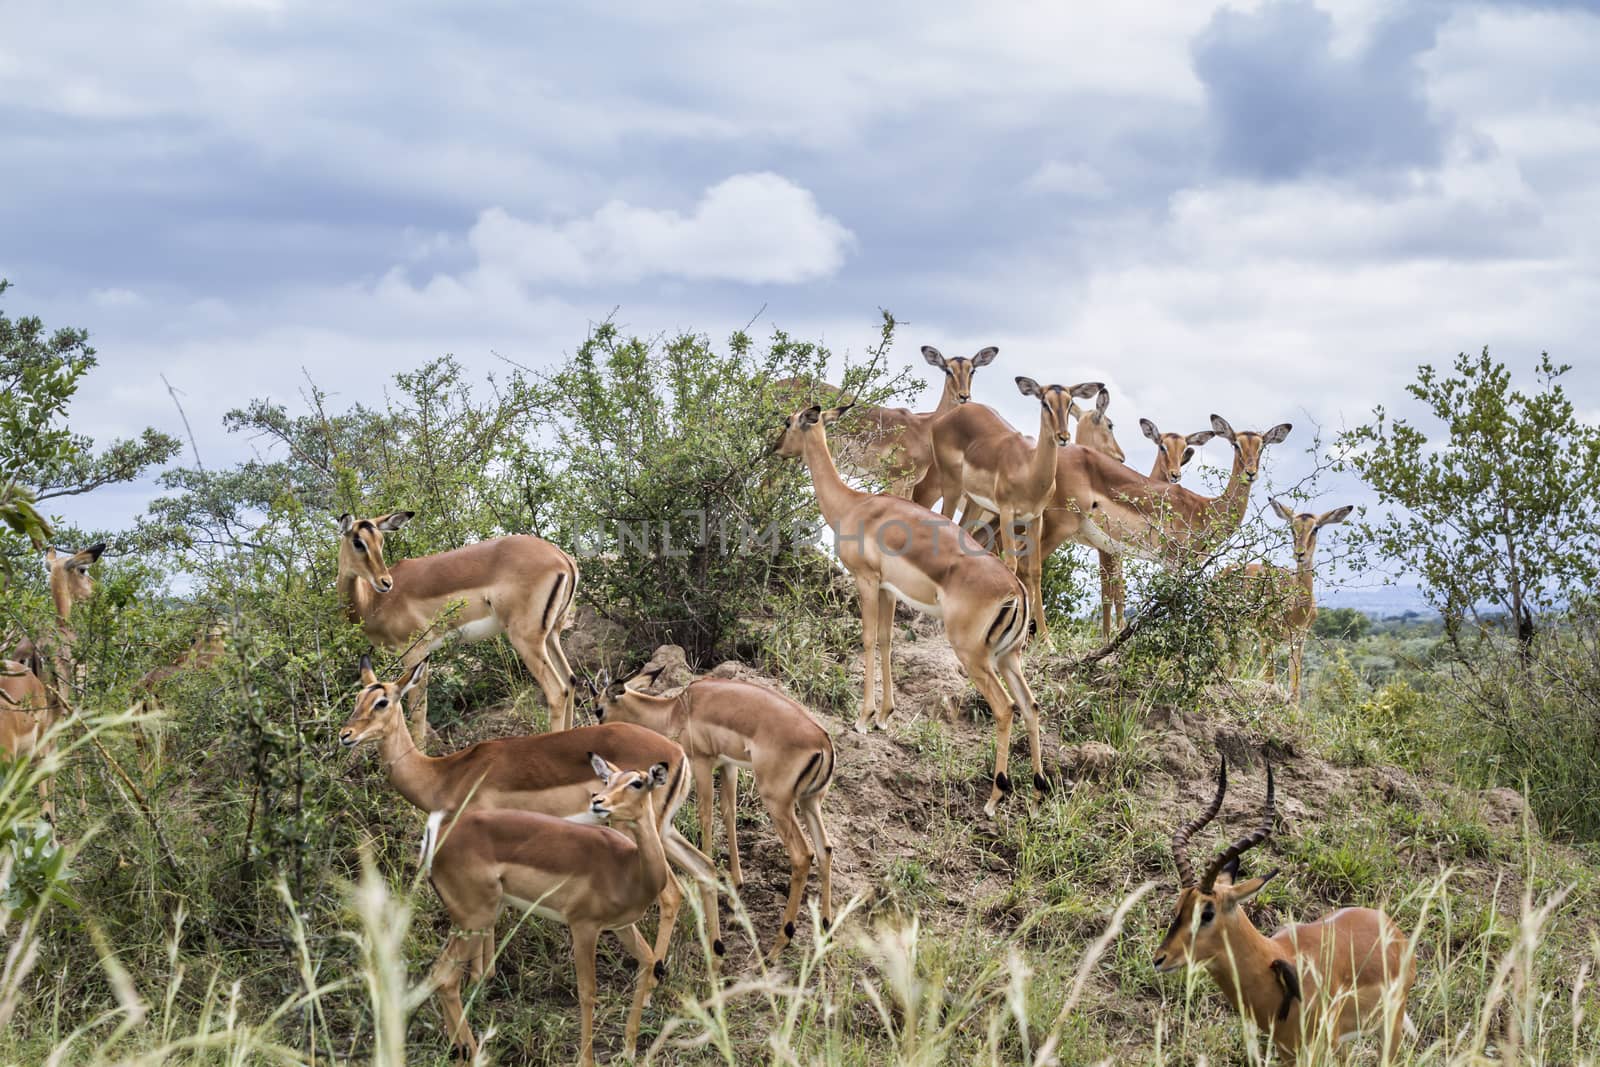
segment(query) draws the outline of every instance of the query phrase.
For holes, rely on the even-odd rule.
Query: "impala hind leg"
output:
[[[885,727],[895,708],[893,677],[891,668],[893,627],[896,596],[888,590],[880,590],[878,594],[878,647],[881,691],[880,702],[875,722],[878,727]]]
[[[717,889],[717,874],[714,864],[702,851],[696,849],[674,828],[669,825],[663,828],[663,846],[670,862],[696,880],[700,889],[702,908],[713,955],[710,962],[714,971],[725,950],[720,935],[719,903]]]
[[[560,640],[560,628],[559,624],[546,633],[544,644],[547,660],[556,677],[564,679],[565,693],[563,711],[563,729],[572,728],[575,724],[575,702],[576,678],[564,653]]]
[[[1023,538],[1024,587],[1029,606],[1030,616],[1035,638],[1040,641],[1048,648],[1053,648],[1054,644],[1043,603],[1042,584],[1042,572],[1044,556],[1039,538],[1040,528],[1036,523]]]
[[[533,635],[517,634],[508,629],[506,633],[514,649],[539,686],[545,698],[549,715],[549,727],[552,732],[566,729],[571,724],[566,716],[571,691],[565,674],[558,676],[556,669],[548,660],[544,634]]]
[[[1028,735],[1034,787],[1040,795],[1049,791],[1049,784],[1043,775],[1040,729],[1040,718],[1037,703],[1023,673],[1020,655],[1014,651],[999,658],[997,665],[1023,716]]]
[[[986,652],[958,654],[968,675],[990,707],[996,723],[996,752],[991,794],[984,808],[985,815],[994,818],[999,801],[1013,790],[1007,773],[1012,721],[1017,709],[1009,698]]]
[[[879,614],[880,597],[877,583],[858,579],[857,584],[860,607],[863,644],[863,700],[854,728],[859,733],[867,733],[871,724],[874,707],[875,670],[877,665],[877,645],[880,633]]]
[[[762,800],[775,829],[788,852],[791,868],[789,888],[780,931],[767,955],[769,960],[776,958],[793,938],[796,930],[795,923],[803,897],[806,882],[813,859],[810,847],[795,815],[795,806],[791,797],[779,798],[763,794]]]
[[[716,805],[715,765],[708,759],[696,759],[691,762],[691,770],[694,778],[697,814],[700,832],[699,849],[715,864],[714,826]],[[738,884],[730,877],[730,882],[738,889]]]
[[[683,891],[676,878],[669,872],[658,900],[658,910],[659,916],[656,940],[652,952],[652,963],[657,965],[659,971],[658,978],[665,975],[665,962],[675,928],[676,922],[683,903]]]
[[[820,909],[823,930],[831,929],[833,914],[831,884],[833,847],[822,819],[821,806],[825,790],[799,798],[798,805],[801,814],[805,821],[813,849],[817,855],[820,866]]]

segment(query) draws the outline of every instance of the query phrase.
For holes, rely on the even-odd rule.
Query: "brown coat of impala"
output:
[[[938,500],[938,478],[932,471],[934,460],[930,430],[936,418],[970,401],[974,371],[993,362],[999,349],[990,345],[968,358],[945,358],[937,348],[925,344],[920,351],[928,364],[941,370],[945,376],[938,406],[931,412],[914,412],[906,408],[853,404],[848,423],[837,428],[834,435],[838,467],[855,478],[882,478],[889,494],[913,500],[929,508]],[[804,379],[786,379],[778,383],[799,404],[822,398],[831,403],[839,399],[841,392],[837,387]]]
[[[140,678],[136,685],[138,691],[152,695],[166,682],[186,671],[205,671],[217,662],[225,652],[228,624],[219,620],[210,624],[198,635],[189,647],[169,664],[152,669]]]
[[[447,1033],[457,1054],[470,1061],[479,1049],[465,1017],[460,992],[461,980],[469,968],[476,980],[492,969],[495,918],[506,905],[563,923],[571,930],[579,1001],[581,1066],[593,1065],[593,1021],[596,992],[596,949],[600,932],[614,930],[640,966],[625,1032],[623,1054],[632,1057],[644,1005],[664,969],[635,925],[671,879],[651,797],[670,782],[667,764],[658,763],[645,772],[619,770],[596,755],[592,766],[605,788],[588,804],[589,815],[610,825],[587,825],[541,813],[472,807],[454,816],[441,810],[430,817],[423,848],[424,866],[451,919],[453,930],[432,972],[432,982],[444,1009]]]
[[[402,714],[402,697],[426,672],[419,662],[397,681],[384,683],[372,672],[369,658],[361,657],[361,686],[352,713],[339,735],[340,744],[349,749],[364,743],[375,744],[389,782],[406,800],[424,812],[455,811],[467,806],[539,812],[560,817],[578,816],[587,809],[595,780],[589,756],[596,753],[617,766],[638,771],[663,762],[669,769],[669,784],[658,800],[663,845],[672,863],[698,882],[714,953],[719,957],[725,952],[718,931],[715,866],[672,826],[672,819],[689,794],[691,779],[687,755],[677,743],[646,728],[623,723],[591,726],[536,735],[484,740],[449,755],[431,758],[417,747]],[[669,879],[662,893],[661,920],[655,948],[656,959],[665,959],[683,896],[675,879]]]
[[[713,773],[722,768],[720,803],[729,855],[730,882],[737,888],[743,884],[736,833],[738,769],[751,770],[760,798],[788,854],[791,867],[790,885],[780,932],[768,954],[776,957],[795,935],[795,922],[811,865],[820,854],[820,908],[823,930],[831,924],[832,847],[822,819],[821,808],[834,774],[834,751],[831,737],[799,702],[767,686],[732,679],[701,678],[668,697],[640,691],[658,678],[660,671],[611,685],[603,678],[595,686],[595,714],[600,721],[642,725],[683,745],[694,773],[702,852],[713,856]]]
[[[1002,556],[1023,581],[1028,594],[1030,616],[1041,639],[1050,638],[1042,608],[1040,535],[1041,517],[1053,494],[1057,466],[1056,453],[1070,441],[1069,429],[1076,398],[1086,399],[1104,393],[1102,383],[1041,386],[1031,378],[1016,377],[1018,392],[1040,401],[1040,423],[1037,437],[1030,440],[1009,426],[992,408],[970,403],[938,419],[932,427],[933,448],[942,499],[941,512],[948,519],[961,512],[963,526],[970,526],[972,517],[981,512],[995,515]],[[1027,531],[1022,539],[1017,536],[1018,525]]]
[[[54,707],[41,680],[27,664],[13,660],[0,660],[0,759],[14,761],[24,756],[39,758],[48,751],[49,743],[46,736],[55,721]],[[49,818],[54,819],[54,808],[48,776],[40,779],[39,788],[42,812]]]
[[[1269,764],[1263,822],[1255,831],[1231,843],[1198,878],[1188,856],[1188,840],[1219,814],[1227,785],[1226,760],[1222,761],[1214,801],[1202,815],[1173,834],[1172,848],[1181,883],[1174,916],[1152,963],[1158,972],[1172,972],[1191,966],[1203,967],[1236,1008],[1270,1036],[1287,1063],[1295,1062],[1302,1046],[1314,1042],[1336,1045],[1364,1030],[1381,1029],[1385,1062],[1398,1051],[1405,1020],[1405,1000],[1415,979],[1414,955],[1408,937],[1386,913],[1368,908],[1341,908],[1319,921],[1282,927],[1269,938],[1260,933],[1242,908],[1277,874],[1240,880],[1239,857],[1268,838],[1273,830],[1275,784]]]
[[[53,546],[46,549],[45,557],[48,573],[48,585],[56,615],[56,624],[50,632],[24,638],[15,645],[8,657],[25,665],[43,682],[57,715],[62,711],[60,698],[76,683],[74,649],[77,636],[71,624],[71,613],[74,606],[92,596],[94,589],[90,568],[103,554],[107,544],[102,542],[77,551],[59,550]],[[62,688],[61,694],[54,691],[58,685]]]
[[[1174,484],[1157,481],[1093,450],[1074,446],[1060,450],[1053,499],[1045,514],[1043,548],[1046,556],[1068,540],[1119,555],[1132,555],[1170,563],[1207,550],[1236,531],[1244,515],[1266,446],[1284,441],[1292,427],[1286,422],[1263,432],[1234,431],[1225,419],[1212,415],[1213,430],[1233,446],[1235,454],[1229,481],[1221,496],[1206,497]]]
[[[1301,698],[1302,664],[1306,637],[1318,613],[1315,597],[1315,555],[1319,530],[1325,526],[1343,522],[1353,510],[1353,506],[1346,506],[1323,513],[1295,513],[1275,499],[1271,502],[1275,512],[1290,525],[1296,566],[1293,571],[1267,563],[1252,563],[1232,572],[1244,591],[1251,626],[1260,634],[1268,681],[1276,681],[1276,668],[1273,653],[1278,644],[1287,642],[1289,646],[1292,700],[1298,704]]]
[[[1012,791],[1007,771],[1012,720],[1020,712],[1027,727],[1035,786],[1044,789],[1037,706],[1022,672],[1021,656],[1030,626],[1026,592],[1010,569],[954,523],[910,501],[887,495],[858,492],[842,480],[829,453],[824,424],[835,420],[842,409],[822,410],[814,405],[785,419],[783,431],[773,448],[778,455],[802,458],[811,473],[820,512],[834,533],[837,556],[855,579],[861,608],[864,651],[864,698],[855,728],[863,733],[873,721],[875,669],[882,667],[882,702],[875,724],[882,727],[893,712],[891,645],[895,599],[944,621],[946,637],[961,664],[990,707],[996,722],[996,757],[991,794],[984,810],[992,818],[1001,797]]]
[[[404,667],[425,661],[430,652],[452,639],[473,642],[504,633],[546,697],[552,731],[571,726],[575,680],[562,650],[559,633],[579,580],[577,565],[567,553],[549,542],[526,534],[499,537],[441,553],[386,564],[383,551],[384,534],[400,529],[415,513],[401,510],[375,519],[340,518],[338,590],[350,616],[374,644],[401,653]],[[421,743],[427,729],[426,673],[411,695],[412,732]]]

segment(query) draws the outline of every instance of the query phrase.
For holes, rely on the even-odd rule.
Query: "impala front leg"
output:
[[[881,728],[885,727],[895,708],[894,688],[891,668],[892,652],[893,623],[896,600],[895,595],[887,590],[880,590],[878,597],[878,645],[881,686],[880,704],[875,723]]]
[[[858,733],[867,733],[873,718],[876,657],[879,634],[879,590],[876,583],[858,579],[858,597],[860,604],[863,646],[863,697],[861,709],[854,726]]]

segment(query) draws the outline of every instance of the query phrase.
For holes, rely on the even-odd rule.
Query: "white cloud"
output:
[[[828,277],[838,270],[856,239],[850,230],[819,208],[811,192],[774,173],[737,174],[709,188],[688,214],[611,201],[589,216],[558,223],[526,222],[497,207],[483,212],[468,237],[484,272],[506,275],[519,281],[591,285],[661,277],[754,284],[793,284]]]
[[[90,295],[91,302],[100,307],[113,308],[131,308],[143,306],[145,301],[141,295],[130,289],[115,287],[94,290]]]

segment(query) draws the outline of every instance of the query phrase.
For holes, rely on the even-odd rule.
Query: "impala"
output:
[[[1032,442],[1011,428],[991,407],[967,404],[938,419],[932,427],[933,450],[942,493],[941,511],[949,519],[961,510],[964,526],[979,509],[995,515],[1003,555],[1026,584],[1030,616],[1041,639],[1049,640],[1042,604],[1039,543],[1040,519],[1055,487],[1058,448],[1069,443],[1069,423],[1073,397],[1085,399],[1105,393],[1102,383],[1041,386],[1031,378],[1016,377],[1019,392],[1040,401],[1040,425],[1037,438]],[[1018,542],[1017,526],[1026,530],[1023,542]]]
[[[854,477],[884,478],[888,493],[931,506],[938,498],[938,479],[930,474],[933,461],[931,426],[938,417],[970,401],[974,371],[993,362],[999,349],[991,345],[968,357],[945,358],[937,348],[925,344],[920,350],[927,363],[943,371],[945,378],[938,405],[933,412],[918,413],[902,407],[853,405],[849,431],[838,431],[838,465]],[[798,402],[805,403],[825,389],[829,398],[838,398],[842,391],[833,386],[804,379],[785,379],[777,384]]]
[[[1162,433],[1150,419],[1140,418],[1141,431],[1157,446],[1157,452],[1150,478],[1157,481],[1164,481],[1176,484],[1182,480],[1182,469],[1194,457],[1196,450],[1216,436],[1215,431],[1200,431],[1186,435],[1175,433]]]
[[[593,1065],[596,946],[601,931],[614,930],[640,966],[624,1035],[624,1053],[631,1058],[647,996],[662,973],[661,963],[635,925],[671,880],[651,798],[671,780],[667,763],[655,763],[647,771],[619,770],[596,754],[591,762],[604,787],[588,804],[589,815],[610,825],[587,825],[541,813],[473,807],[454,815],[440,810],[430,816],[423,846],[423,865],[451,920],[452,931],[430,976],[445,1015],[447,1033],[457,1054],[471,1061],[479,1049],[465,1016],[459,989],[469,965],[475,981],[492,971],[495,918],[507,904],[568,925],[572,936],[580,1015],[580,1065]]]
[[[1301,698],[1302,662],[1306,637],[1318,613],[1315,598],[1315,555],[1319,530],[1325,526],[1343,522],[1353,510],[1353,506],[1345,506],[1319,514],[1294,512],[1274,498],[1271,502],[1274,511],[1290,525],[1296,566],[1292,572],[1272,564],[1252,563],[1232,573],[1241,584],[1249,603],[1248,610],[1260,635],[1268,680],[1276,681],[1274,651],[1277,644],[1287,642],[1289,646],[1292,700],[1298,705]]]
[[[722,768],[720,803],[728,849],[730,882],[737,888],[743,884],[736,833],[737,783],[740,768],[752,771],[758,793],[791,862],[790,884],[780,932],[768,955],[775,957],[792,939],[807,877],[816,853],[820,854],[821,923],[825,931],[831,923],[832,847],[822,820],[821,806],[833,778],[834,754],[831,737],[800,703],[770,687],[737,680],[701,677],[671,696],[658,696],[641,691],[659,678],[660,670],[612,685],[604,676],[593,685],[595,715],[600,721],[639,724],[682,744],[693,769],[701,834],[700,851],[713,856],[713,773]]]
[[[1221,495],[1207,498],[1176,485],[1151,479],[1093,450],[1075,447],[1060,450],[1052,501],[1045,513],[1042,549],[1046,556],[1068,540],[1119,556],[1130,555],[1157,560],[1169,565],[1203,556],[1239,527],[1266,447],[1284,441],[1292,427],[1286,422],[1263,432],[1235,431],[1222,416],[1212,415],[1213,430],[1233,446],[1235,455],[1227,486]]]
[[[228,624],[220,619],[208,624],[189,647],[169,664],[152,669],[144,674],[135,685],[137,690],[150,696],[163,684],[183,672],[193,670],[199,671],[209,669],[225,653]]]
[[[406,667],[425,661],[430,652],[453,638],[473,643],[503,632],[546,696],[553,731],[571,726],[575,680],[561,648],[559,634],[577,584],[578,570],[573,558],[553,544],[529,535],[504,536],[433,555],[402,560],[387,567],[383,553],[384,536],[401,528],[414,512],[398,511],[370,520],[341,515],[337,586],[352,621],[359,623],[372,643],[402,653]],[[426,673],[411,697],[411,726],[420,743],[428,727]]]
[[[1197,878],[1188,856],[1188,840],[1218,815],[1227,785],[1225,758],[1219,770],[1216,793],[1206,812],[1174,833],[1171,846],[1181,885],[1174,916],[1152,963],[1159,973],[1192,966],[1204,967],[1235,1007],[1271,1036],[1286,1062],[1294,1063],[1301,1047],[1322,1034],[1339,1043],[1370,1027],[1383,1026],[1385,1063],[1398,1050],[1402,1029],[1407,1025],[1404,1003],[1415,978],[1414,956],[1407,936],[1387,914],[1370,908],[1341,908],[1319,921],[1282,927],[1269,938],[1259,932],[1242,907],[1278,873],[1240,880],[1239,857],[1268,838],[1273,830],[1275,785],[1269,763],[1263,823],[1256,830],[1232,842]]]
[[[424,664],[414,664],[397,682],[381,682],[364,655],[360,663],[361,685],[352,714],[338,736],[344,748],[374,743],[391,785],[409,802],[426,813],[475,806],[531,811],[568,818],[586,811],[594,781],[588,754],[597,753],[615,765],[639,770],[663,762],[670,770],[669,786],[659,800],[663,846],[672,863],[699,882],[713,951],[718,958],[725,952],[718,931],[715,866],[672,827],[672,819],[689,793],[690,779],[686,755],[678,744],[646,728],[621,723],[586,727],[537,735],[485,740],[450,755],[433,758],[418,749],[402,713],[402,698],[427,673]],[[683,897],[676,881],[670,878],[664,886],[655,957],[664,960]]]
[[[57,693],[57,687],[71,688],[76,682],[74,650],[76,634],[71,625],[70,617],[74,605],[91,597],[95,588],[90,568],[103,554],[107,544],[100,542],[80,550],[59,549],[51,545],[45,552],[49,589],[58,619],[52,633],[34,638],[24,637],[11,651],[9,658],[24,664],[43,682],[54,710],[59,713],[64,692]]]
[[[1124,626],[1125,582],[1121,557],[1101,550],[1097,550],[1101,591],[1102,634],[1108,640],[1112,632],[1114,620],[1116,630]],[[1110,399],[1109,390],[1103,390],[1097,398],[1095,410],[1080,417],[1074,439],[1076,445],[1096,451],[1120,463],[1125,461],[1125,453],[1115,438],[1113,424],[1106,414]]]
[[[942,619],[950,646],[995,715],[997,738],[993,786],[984,810],[992,818],[1000,799],[1013,788],[1007,774],[1011,720],[1020,711],[1027,727],[1036,789],[1046,789],[1040,751],[1037,707],[1022,672],[1021,655],[1030,626],[1027,594],[1012,571],[954,523],[910,501],[888,495],[859,492],[843,482],[831,458],[824,429],[843,409],[824,411],[814,405],[787,418],[773,450],[781,456],[802,458],[811,474],[820,511],[834,534],[838,557],[855,579],[861,607],[864,654],[864,697],[855,728],[863,733],[873,721],[874,669],[881,656],[882,702],[875,724],[882,727],[894,710],[891,665],[892,624],[896,597],[919,611]]]
[[[11,660],[0,660],[0,759],[15,761],[25,756],[39,758],[47,752],[50,742],[48,735],[55,720],[53,705],[41,680],[27,664]],[[41,810],[48,819],[54,820],[54,806],[50,796],[50,778],[46,776],[39,779]]]

